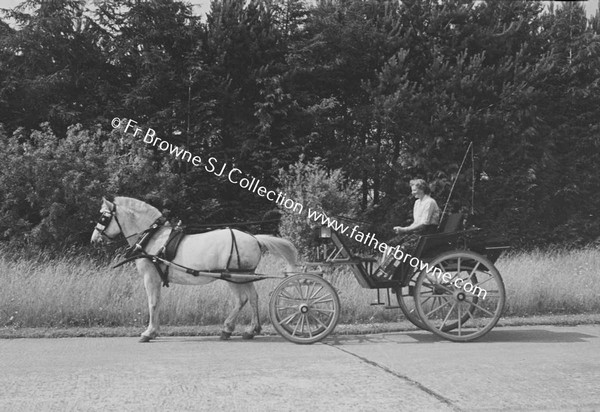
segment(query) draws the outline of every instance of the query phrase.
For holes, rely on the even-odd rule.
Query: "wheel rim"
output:
[[[455,341],[468,341],[481,337],[494,327],[502,313],[505,301],[505,295],[504,284],[498,271],[488,259],[473,252],[465,251],[463,252],[450,252],[439,256],[429,264],[432,269],[438,268],[444,273],[450,273],[450,280],[447,282],[423,271],[418,276],[415,288],[415,300],[417,311],[421,319],[431,331],[444,338]],[[463,280],[461,284],[471,283],[473,287],[459,288],[453,283],[459,278]]]
[[[401,310],[407,320],[417,327],[424,330],[429,330],[426,324],[421,319],[417,311],[414,296],[414,292],[417,278],[419,273],[417,272],[412,275],[407,286],[403,286],[396,289],[396,295]]]
[[[340,304],[336,291],[329,283],[319,276],[304,274],[299,274],[287,278],[276,288],[271,297],[270,305],[270,313],[271,321],[276,330],[285,338],[296,343],[313,343],[319,341],[332,332],[338,322]]]

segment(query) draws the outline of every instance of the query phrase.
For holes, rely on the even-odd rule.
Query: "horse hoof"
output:
[[[230,338],[232,334],[231,332],[221,331],[220,340],[226,340],[230,339]]]
[[[142,335],[139,341],[141,343],[146,343],[151,341],[152,339],[153,338],[143,335]]]
[[[242,337],[244,339],[249,340],[254,338],[254,334],[253,333],[243,332]]]

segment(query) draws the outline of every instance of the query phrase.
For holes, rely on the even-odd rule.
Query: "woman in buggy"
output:
[[[400,226],[396,226],[392,229],[398,235],[386,242],[389,247],[401,245],[401,249],[406,253],[412,254],[420,236],[425,234],[436,233],[440,217],[440,210],[436,202],[430,195],[430,188],[426,181],[422,179],[415,179],[410,181],[411,193],[416,199],[413,209],[413,223],[406,227]],[[381,277],[388,278],[392,276],[395,268],[393,264],[394,258],[393,254],[383,255],[381,267]]]

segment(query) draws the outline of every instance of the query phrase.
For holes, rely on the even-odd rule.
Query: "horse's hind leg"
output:
[[[248,295],[244,292],[243,287],[244,285],[233,283],[228,283],[233,293],[235,302],[234,301],[234,306],[231,312],[225,321],[224,326],[221,332],[221,339],[225,340],[230,338],[232,333],[235,328],[235,322],[241,310],[248,300]]]
[[[251,323],[247,329],[242,336],[245,339],[252,339],[255,335],[261,333],[261,328],[259,316],[258,295],[254,283],[244,284],[252,312],[252,318]]]

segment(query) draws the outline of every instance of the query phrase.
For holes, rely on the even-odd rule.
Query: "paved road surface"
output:
[[[238,338],[224,343],[213,337],[165,337],[148,344],[138,344],[135,338],[89,338],[0,340],[0,411],[91,411],[191,410],[208,411],[341,411],[460,410],[600,410],[600,325],[572,327],[518,327],[496,328],[481,341],[461,344],[441,340],[427,332],[330,337],[323,343],[307,346],[295,345],[277,337],[259,337],[252,341],[243,341]]]

